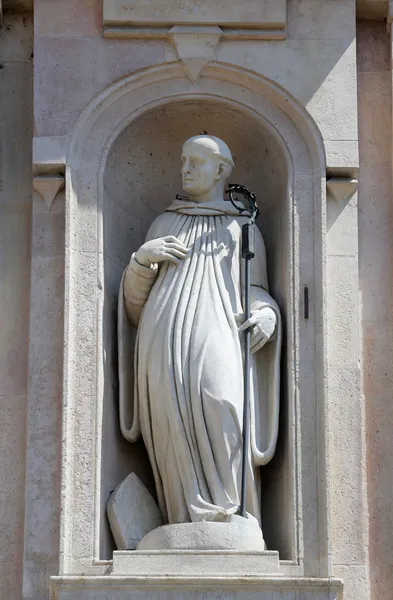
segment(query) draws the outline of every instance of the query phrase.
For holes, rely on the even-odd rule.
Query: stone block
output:
[[[122,483],[120,483],[111,495],[107,507],[107,512],[113,536],[118,550],[131,550],[136,548],[140,540],[147,534],[162,524],[162,518],[158,507],[150,493],[134,472],[130,474]]]
[[[350,565],[366,564],[367,556],[366,536],[364,527],[367,513],[367,504],[365,476],[366,462],[364,436],[364,409],[361,391],[360,369],[343,369],[332,367],[329,371],[329,385],[331,405],[330,410],[331,418],[330,439],[332,472],[331,489],[332,529],[332,539],[334,551],[334,560],[338,563]]]
[[[357,119],[356,112],[353,108],[356,104],[356,47],[353,41],[348,45],[348,40],[310,39],[291,39],[281,43],[265,42],[250,42],[241,46],[231,41],[224,41],[219,45],[218,60],[231,63],[263,74],[283,87],[305,106],[315,120],[325,140],[352,142],[357,140]],[[330,117],[334,113],[334,120]]]
[[[169,577],[165,575],[160,577],[137,577],[118,576],[96,577],[60,577],[52,578],[51,584],[52,600],[127,600],[131,597],[136,600],[297,600],[342,600],[342,582],[337,579],[324,579],[290,578],[269,576],[263,577],[209,576],[209,563],[205,560],[206,570],[204,575],[197,577]]]
[[[59,136],[70,133],[75,122],[87,104],[101,91],[110,84],[134,71],[163,61],[165,55],[164,44],[160,41],[153,41],[149,43],[142,41],[133,41],[125,44],[120,40],[103,40],[94,38],[57,36],[36,36],[35,41],[35,63],[40,66],[36,71],[34,98],[36,136]]]
[[[104,0],[103,18],[104,24],[121,25],[125,23],[140,26],[185,25],[189,24],[206,25],[212,25],[266,27],[286,27],[286,0],[244,0],[241,4],[235,0],[219,0],[214,3],[193,1],[189,2],[182,0],[170,0],[164,4],[158,0],[149,0],[142,4],[134,0]]]
[[[32,19],[31,15],[10,13],[5,13],[3,23],[0,29],[0,63],[5,62],[30,61],[30,68],[32,68],[32,58],[31,54],[32,50]]]
[[[53,10],[53,4],[52,0],[41,0],[34,6],[35,28],[35,35],[50,35],[52,36],[65,35],[72,37],[80,36],[101,37],[102,21],[102,0],[70,0],[57,2],[56,6],[56,10]]]
[[[14,208],[24,206],[29,210],[31,206],[31,150],[32,116],[31,106],[32,96],[32,63],[16,62],[6,62],[0,70],[0,138],[1,142],[0,151],[0,167],[1,171],[0,184],[0,205]],[[23,235],[21,239],[27,239]]]
[[[28,334],[28,324],[29,320],[28,311],[30,270],[29,265],[30,253],[26,239],[30,240],[29,234],[31,222],[29,207],[24,208],[6,209],[3,204],[0,221],[0,231],[1,265],[0,272],[2,284],[0,288],[1,337],[0,352],[0,394],[18,396],[25,393],[27,381],[27,355],[26,338]],[[2,204],[0,193],[0,205]]]
[[[357,201],[356,196],[347,201],[347,197],[342,200],[329,194],[327,206],[327,225],[328,231],[327,244],[329,255],[338,255],[353,256],[357,257],[358,253],[358,218]]]
[[[37,137],[33,138],[33,173],[40,175],[44,173],[61,173],[64,171],[69,140],[66,136],[61,136],[57,137]]]
[[[172,550],[176,549],[189,550],[222,550],[261,551],[265,549],[265,545],[260,528],[255,519],[249,520],[237,515],[232,515],[229,522],[212,522],[206,521],[165,525],[148,533],[138,544],[138,550]]]
[[[2,459],[0,463],[1,490],[0,495],[0,527],[3,543],[0,550],[0,597],[5,598],[22,598],[22,585],[21,576],[22,570],[24,523],[25,441],[22,434],[26,417],[26,396],[8,396],[0,395],[2,414],[0,425],[0,452]]]
[[[390,58],[391,52],[390,37],[386,30],[386,22],[377,23],[357,22],[357,29],[358,69],[360,73],[365,72],[386,71],[390,71]]]
[[[359,128],[359,134],[362,138],[362,147],[361,151],[364,157],[366,152],[372,162],[384,162],[390,159],[391,153],[391,130],[389,125],[391,113],[391,99],[389,95],[376,89],[372,92],[363,92],[359,98],[359,112],[361,111],[364,117],[361,121]]]
[[[113,559],[113,570],[112,574],[117,576],[126,575],[130,577],[141,576],[196,577],[202,577],[206,575],[217,577],[248,577],[265,575],[278,575],[280,571],[278,552],[272,551],[246,551],[198,550],[144,551],[137,550],[133,552],[114,552]]]
[[[334,565],[333,571],[335,576],[344,579],[343,600],[355,600],[366,599],[370,597],[369,582],[368,565],[362,565],[358,566],[352,565]],[[388,597],[388,595],[382,597]]]
[[[291,0],[288,4],[288,38],[301,39],[346,39],[355,37],[356,18],[355,17],[355,6],[352,0],[348,0],[341,2],[339,11],[336,3],[326,0],[321,0],[317,2],[314,0]]]
[[[358,367],[361,349],[360,342],[360,321],[359,294],[358,261],[357,257],[333,256],[328,257],[328,274],[327,278],[328,290],[328,312],[329,324],[328,333],[329,355],[329,364],[340,367]]]
[[[365,381],[365,392],[369,399],[389,395],[391,391],[393,383],[393,371],[392,367],[393,345],[393,336],[392,338],[393,324],[391,316],[389,319],[364,324],[363,334],[364,336],[364,359]]]

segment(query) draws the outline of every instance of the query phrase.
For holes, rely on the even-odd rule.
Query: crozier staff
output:
[[[209,520],[229,520],[231,515],[237,512],[240,500],[242,451],[243,377],[242,336],[238,329],[244,322],[244,296],[241,251],[241,226],[249,220],[224,199],[224,187],[234,165],[229,147],[219,138],[203,135],[185,141],[181,157],[183,188],[190,200],[176,200],[152,224],[145,242],[132,257],[123,275],[119,298],[119,356],[121,429],[125,438],[133,442],[142,434],[154,474],[159,505],[165,520],[169,523]],[[268,292],[265,248],[259,230],[255,228],[255,255],[251,268],[251,318],[243,327],[251,326],[252,375],[251,388],[251,438],[247,456],[247,515],[260,524],[259,465],[267,463],[274,454],[278,431],[281,325],[279,308]],[[127,318],[138,329],[135,350],[135,385],[134,394],[125,377],[131,358],[126,349]]]

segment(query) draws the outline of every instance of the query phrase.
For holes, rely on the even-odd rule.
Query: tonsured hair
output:
[[[232,167],[234,167],[234,163],[231,152],[229,148],[226,143],[219,138],[214,136],[206,135],[198,135],[190,138],[183,144],[195,143],[207,149],[215,156],[219,159],[228,164]]]

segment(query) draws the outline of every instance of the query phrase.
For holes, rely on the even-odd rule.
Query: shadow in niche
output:
[[[130,444],[121,437],[118,416],[117,350],[116,316],[118,291],[121,275],[131,255],[143,242],[148,229],[154,218],[166,208],[181,191],[180,158],[182,143],[188,138],[204,130],[225,140],[231,149],[236,166],[231,180],[244,184],[255,192],[261,205],[261,216],[258,223],[264,237],[267,249],[271,292],[279,304],[285,320],[290,301],[289,254],[288,230],[289,212],[286,165],[279,145],[270,132],[249,116],[217,102],[189,101],[164,106],[146,113],[125,129],[114,142],[107,159],[104,182],[105,189],[103,210],[104,232],[104,287],[103,342],[104,402],[102,429],[102,457],[100,551],[100,558],[110,558],[114,547],[105,512],[106,503],[110,493],[131,471],[135,471],[154,494],[154,485],[150,467],[143,444]],[[279,507],[292,505],[293,490],[291,449],[285,440],[285,433],[290,427],[286,421],[289,413],[282,408],[280,439],[276,456],[271,465],[262,469],[262,490],[270,488],[262,501],[263,525],[269,549],[279,549],[281,558],[292,559],[293,545],[293,513],[287,510],[288,519],[278,518]],[[283,366],[283,390],[282,407],[288,405],[287,363],[284,351]]]

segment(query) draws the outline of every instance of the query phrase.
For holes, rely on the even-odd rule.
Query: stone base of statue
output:
[[[280,570],[278,551],[257,551],[253,552],[202,550],[197,551],[183,550],[152,550],[150,551],[115,551],[113,555],[113,565],[112,576],[157,576],[198,578],[207,575],[217,577],[250,577],[264,575],[279,575]]]
[[[342,582],[338,579],[324,578],[289,577],[282,572],[278,552],[270,551],[205,550],[154,550],[114,551],[112,566],[104,576],[64,576],[51,578],[51,600],[128,600],[132,598],[139,600],[219,600],[309,600],[342,600]]]
[[[137,550],[226,550],[249,551],[265,551],[265,545],[261,530],[255,519],[249,520],[236,515],[232,515],[229,522],[219,522],[205,521],[167,525],[156,528],[143,537],[137,546]]]

